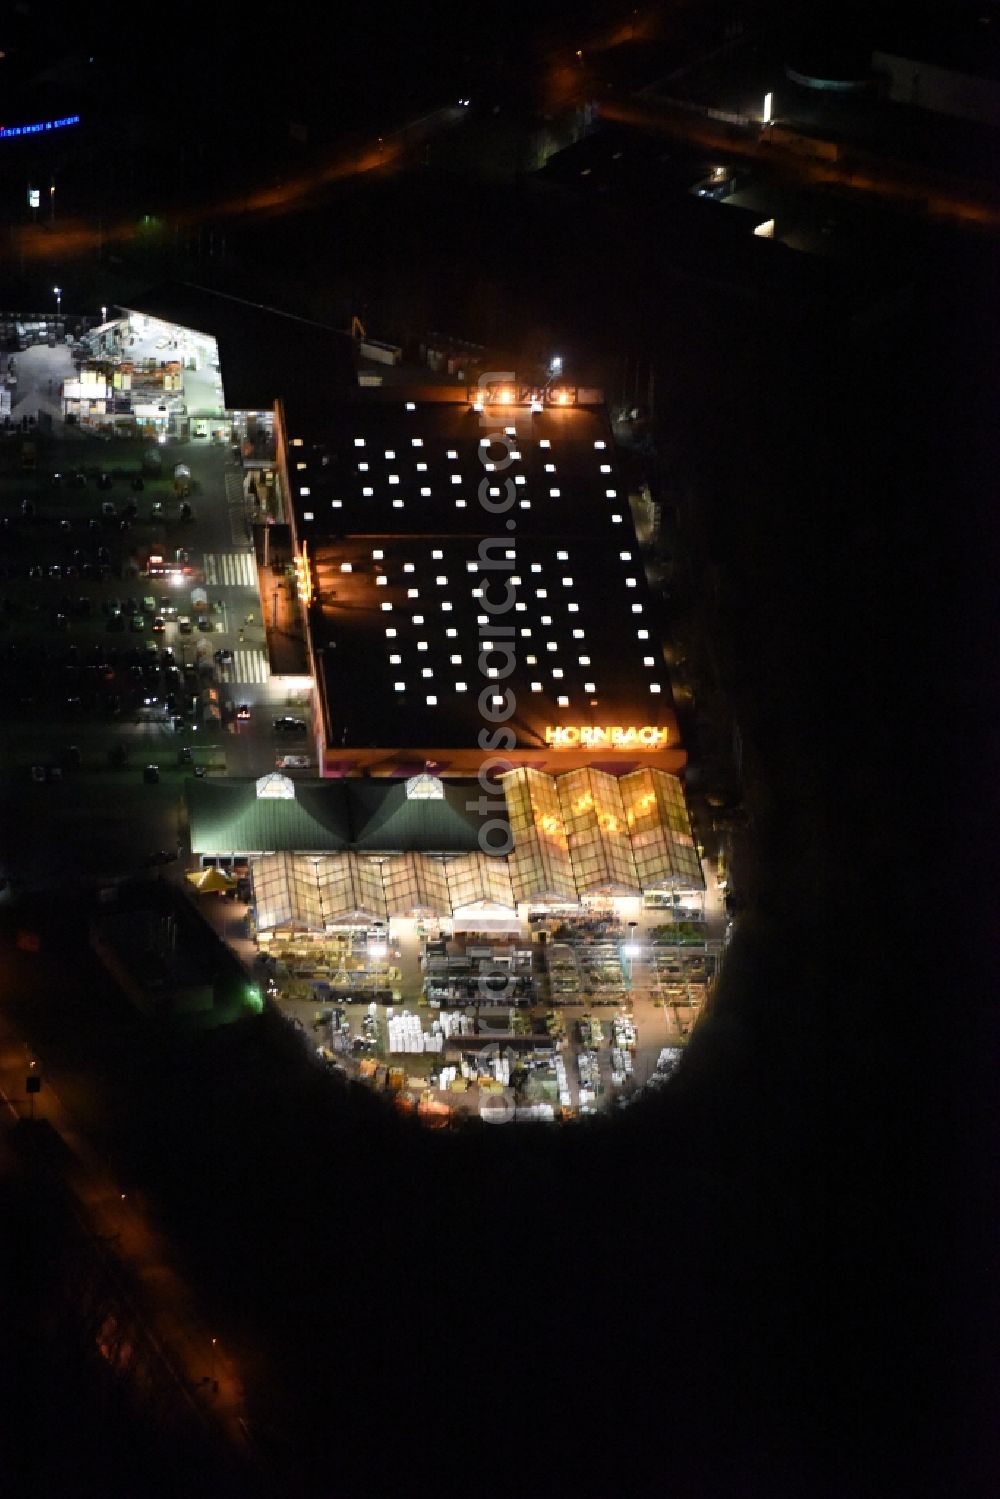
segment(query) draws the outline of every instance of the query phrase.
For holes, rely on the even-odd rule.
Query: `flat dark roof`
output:
[[[314,561],[318,598],[311,617],[314,643],[323,649],[331,747],[475,746],[485,721],[479,693],[512,691],[517,706],[510,723],[521,746],[544,747],[546,726],[576,724],[665,726],[676,740],[658,606],[647,588],[623,478],[616,470],[612,434],[604,410],[587,408],[474,412],[467,403],[407,402],[403,392],[395,402],[360,402],[328,421],[324,440],[289,449],[298,527]],[[479,662],[484,640],[504,648]],[[482,442],[499,431],[505,442]]]

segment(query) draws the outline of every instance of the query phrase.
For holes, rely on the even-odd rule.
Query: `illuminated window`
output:
[[[595,440],[594,444],[595,450],[604,450],[606,446],[605,440]]]
[[[546,642],[546,649],[551,652],[555,652],[558,648],[557,642],[551,641]]]
[[[611,516],[612,523],[620,524],[622,521],[622,516],[619,514],[614,514],[614,512]]]
[[[627,551],[621,551],[619,555],[621,560],[626,561],[632,561],[631,553]]]
[[[417,462],[415,466],[417,473],[423,473],[427,472],[428,466],[426,462]]]
[[[409,588],[407,591],[407,598],[415,598],[419,597],[419,589],[415,588]]]
[[[417,647],[418,651],[426,651],[428,648],[428,641],[417,641]]]
[[[660,684],[656,683],[651,683],[649,686],[649,690],[651,694],[658,694],[661,692],[661,688]]]
[[[300,490],[300,498],[309,498],[311,495],[311,488],[307,486],[303,486]]]
[[[393,508],[404,508],[404,501],[401,499],[393,499]]]
[[[526,479],[524,475],[519,474],[514,477],[514,481],[516,485],[523,485],[526,483]]]
[[[399,475],[395,474],[388,474],[388,483],[391,485],[398,485],[400,481]]]
[[[534,573],[541,573],[542,569],[541,565],[537,563],[531,563],[531,571]]]
[[[395,457],[395,451],[390,449],[391,450],[386,450],[384,455],[387,460],[393,460]]]
[[[648,640],[649,636],[648,630],[644,629],[639,629],[637,632],[637,638],[640,640]]]
[[[450,601],[444,600],[441,604],[442,612],[448,612],[452,611],[452,605]]]
[[[432,552],[432,560],[443,560],[443,551],[439,549],[433,549]]]
[[[389,663],[395,665],[401,664],[402,658],[400,654],[390,654],[389,659]]]
[[[416,408],[415,403],[411,401],[405,402],[405,410],[410,411],[414,411]],[[415,439],[414,442],[419,442],[419,439]]]
[[[342,573],[352,573],[352,564],[349,562],[345,562],[340,565],[340,569]]]
[[[463,692],[467,691],[467,684],[463,681],[457,681],[455,685],[455,690],[458,692]]]
[[[551,674],[554,679],[562,679],[564,673],[561,668],[554,668]]]
[[[391,611],[393,606],[391,602],[383,602],[381,605],[381,609],[383,612],[387,612]]]
[[[387,638],[395,638],[397,635],[397,629],[394,627],[390,627],[385,629],[385,634]]]
[[[617,490],[609,487],[606,491],[606,497],[611,498],[617,498]]]
[[[423,668],[421,673],[423,678],[429,678],[433,677],[433,668]]]
[[[637,580],[633,577],[629,577],[625,579],[626,583],[626,586],[630,588],[635,588],[637,585]]]
[[[428,695],[426,698],[426,704],[429,706],[437,706],[437,697],[434,695]]]
[[[411,440],[411,445],[416,448],[423,447],[422,438],[416,437]]]
[[[379,561],[384,559],[384,551],[381,549],[376,549],[372,551],[372,556],[373,560]]]
[[[538,681],[531,681],[530,687],[532,692],[539,693],[543,691],[543,684]]]
[[[567,707],[569,704],[569,698],[566,696],[559,696],[557,699],[558,706],[563,707]]]
[[[456,508],[467,508],[467,503],[465,499],[460,498],[455,501]]]
[[[449,657],[451,664],[462,664],[462,656],[459,654],[454,654]]]
[[[358,472],[368,472],[369,468],[369,464],[366,462],[362,462],[358,464]]]
[[[395,690],[398,692],[405,692],[405,682],[401,681],[396,681],[394,684]]]
[[[549,491],[551,497],[560,497],[562,491],[557,487],[552,487]]]
[[[572,633],[574,638],[581,639],[585,637],[585,631],[581,628],[575,628]]]
[[[462,481],[461,474],[453,474],[451,477],[451,481],[453,485],[458,484],[460,485]]]
[[[601,473],[610,473],[612,470],[610,464],[601,464],[600,469]]]
[[[362,437],[354,437],[354,443],[355,447],[365,447],[365,439]]]
[[[641,614],[643,611],[643,606],[640,604],[633,604],[631,607],[631,612],[634,614]]]
[[[420,493],[422,497],[430,497],[431,493],[431,487],[420,487]]]
[[[308,521],[312,521],[314,518],[314,514],[310,511],[303,512],[304,520]]]
[[[596,689],[596,683],[592,682],[584,682],[584,690],[589,693],[593,693]]]
[[[579,612],[579,605],[574,602],[570,602],[567,606],[567,612],[573,613],[574,612]]]
[[[539,447],[543,449],[549,449],[551,446],[550,439],[544,438],[539,440]]]
[[[457,459],[458,455],[456,450],[448,450],[446,455],[447,459],[453,461]]]
[[[542,625],[552,625],[552,616],[545,614],[540,617]]]
[[[445,632],[447,638],[452,639],[457,637],[457,629],[453,628],[447,628]]]
[[[562,577],[562,583],[564,587],[573,587],[573,581],[572,577]]]
[[[373,488],[369,487],[363,487],[362,492],[364,497],[371,497],[374,492]]]
[[[547,472],[555,472],[556,468],[555,464],[551,463],[546,463],[544,466],[544,470]]]
[[[581,655],[578,659],[580,665],[585,666],[589,666],[591,663],[591,658],[587,655]]]
[[[520,501],[519,502],[519,507],[526,510],[531,508],[531,504],[530,500],[525,499]]]

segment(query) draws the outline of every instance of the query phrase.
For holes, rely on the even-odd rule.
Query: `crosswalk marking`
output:
[[[219,554],[211,553],[204,554],[204,567],[205,581],[208,586],[221,585],[258,591],[258,579],[254,554],[249,551]]]
[[[232,671],[234,683],[266,683],[269,679],[268,659],[265,652],[261,648],[235,649]]]

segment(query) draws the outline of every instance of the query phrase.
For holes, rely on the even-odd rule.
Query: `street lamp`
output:
[[[101,319],[103,325],[106,322],[107,318],[107,306],[102,304],[101,309]]]
[[[57,300],[57,319],[60,315],[61,311],[61,289],[58,285],[53,287],[53,292]]]

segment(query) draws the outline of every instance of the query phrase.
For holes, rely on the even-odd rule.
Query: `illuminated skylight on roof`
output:
[[[437,697],[434,695],[428,695],[426,698],[426,704],[429,706],[437,706]]]
[[[604,450],[606,446],[605,441],[599,439],[594,441],[594,446],[596,450]]]
[[[637,632],[637,638],[640,640],[648,640],[649,636],[649,631],[646,629],[639,629]]]
[[[379,561],[384,559],[384,549],[376,549],[372,551],[372,556],[373,560]]]
[[[404,563],[403,568],[403,572],[406,574],[412,574],[415,570],[414,564],[410,563]]]
[[[395,450],[390,449],[386,450],[384,455],[387,460],[392,460],[396,457]]]
[[[552,487],[549,491],[551,497],[560,497],[562,491],[557,487]]]
[[[443,560],[443,551],[440,549],[432,549],[432,560]]]
[[[462,481],[461,474],[451,474],[451,481],[453,485],[460,485]]]
[[[365,447],[365,439],[362,437],[354,437],[354,443],[355,447]]]
[[[432,492],[430,487],[420,487],[420,493],[422,497],[430,497]]]
[[[368,472],[369,468],[369,464],[366,462],[362,462],[357,465],[358,471],[363,473]]]
[[[388,483],[391,485],[398,485],[400,481],[399,475],[395,474],[388,474]]]
[[[551,447],[551,443],[549,439],[544,438],[539,440],[539,447],[543,449],[548,449]]]
[[[381,603],[381,610],[384,612],[388,612],[392,610],[392,603],[388,601]]]
[[[456,450],[448,450],[446,454],[447,459],[452,461],[457,460],[458,455]]]
[[[567,707],[569,704],[569,699],[567,696],[559,695],[557,699],[558,706],[563,707]]]
[[[362,492],[363,496],[367,497],[371,497],[373,495],[374,491],[372,487],[363,487]]]
[[[661,687],[659,683],[649,683],[649,690],[651,694],[659,694],[661,691]]]
[[[401,498],[393,500],[393,508],[404,508],[404,502]]]
[[[410,440],[413,447],[418,448],[423,447],[422,438],[416,437]]]

